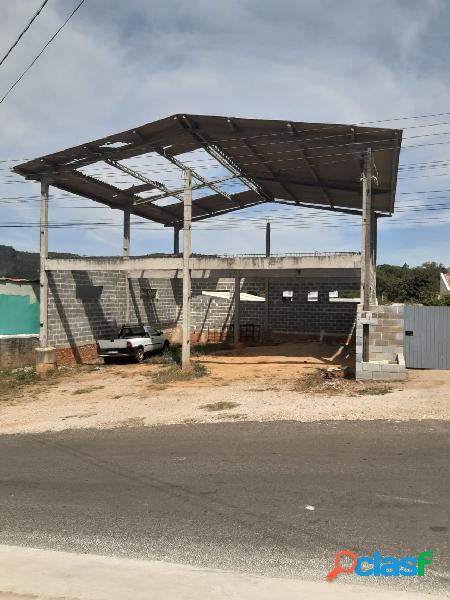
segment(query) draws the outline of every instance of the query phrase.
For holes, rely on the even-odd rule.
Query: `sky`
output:
[[[404,128],[395,215],[379,223],[379,263],[416,265],[428,260],[450,265],[450,116],[449,37],[450,5],[446,0],[240,0],[166,0],[162,3],[155,0],[86,0],[81,8],[0,106],[0,225],[21,224],[31,227],[0,227],[0,243],[31,251],[38,250],[39,184],[23,181],[9,169],[18,162],[95,139],[177,113],[207,114],[333,123],[365,123],[380,120],[379,126]],[[358,218],[287,207],[266,205],[193,226],[193,251],[211,253],[261,253],[265,251],[265,219],[272,223],[272,252],[359,251],[360,233]],[[50,199],[49,222],[57,224],[77,222],[77,226],[49,229],[49,251],[75,252],[86,255],[112,255],[121,253],[121,213],[84,199],[68,197],[53,188]],[[0,69],[0,98],[5,93],[74,8],[79,0],[50,0]],[[3,2],[0,24],[0,56],[5,53],[42,1]],[[147,221],[134,219],[131,236],[131,254],[172,251],[172,232]],[[181,187],[175,176],[171,184]]]

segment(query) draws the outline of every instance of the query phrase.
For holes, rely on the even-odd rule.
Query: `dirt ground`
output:
[[[170,367],[145,362],[141,364],[93,365],[62,369],[54,376],[15,387],[4,395],[0,403],[0,433],[38,432],[79,428],[110,428],[124,426],[149,426],[178,423],[215,422],[229,420],[263,421],[268,420],[294,420],[298,421],[380,419],[398,420],[448,419],[450,412],[450,371],[409,371],[408,382],[370,385],[352,381],[324,384],[319,389],[302,386],[308,377],[316,376],[318,368],[351,364],[351,357],[347,348],[315,342],[303,343],[288,343],[269,346],[242,347],[235,350],[218,352],[195,358],[209,370],[205,376],[186,381],[160,384],[157,375]]]

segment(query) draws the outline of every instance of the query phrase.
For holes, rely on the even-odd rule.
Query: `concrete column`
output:
[[[361,295],[360,300],[362,304],[363,311],[369,311],[373,300],[373,227],[374,215],[371,192],[371,167],[372,159],[371,150],[370,148],[365,152],[362,179],[362,230],[361,253]],[[369,324],[363,324],[362,357],[363,362],[369,361]]]
[[[46,263],[48,256],[48,209],[49,187],[48,181],[44,180],[41,183],[40,210],[40,317],[39,346],[36,350],[36,372],[41,373],[56,367],[56,353],[55,348],[48,346],[48,278],[46,270]]]
[[[373,230],[374,214],[371,191],[371,149],[369,148],[366,152],[364,159],[364,163],[362,179],[362,231],[361,254],[361,300],[364,310],[369,310],[373,296],[372,282],[373,246],[374,234]]]
[[[234,284],[234,342],[235,344],[239,343],[240,339],[240,295],[241,281],[240,276],[236,276]]]
[[[270,324],[269,323],[269,300],[270,282],[269,278],[265,278],[265,293],[264,316],[264,322],[263,341],[267,341],[269,337]]]
[[[124,210],[123,215],[124,218],[123,223],[123,259],[125,260],[129,259],[130,253],[130,210]],[[125,288],[125,322],[129,324],[130,318],[130,295],[129,286],[128,271],[124,271],[125,279],[126,283]]]
[[[47,322],[48,300],[48,280],[46,270],[46,261],[48,257],[48,209],[49,183],[45,180],[41,182],[40,209],[40,317],[39,346],[45,349],[48,345],[48,326]]]
[[[179,239],[180,227],[178,226],[174,226],[174,230],[173,232],[174,236],[173,243],[173,251],[174,255],[178,255],[180,251],[179,248]]]
[[[376,304],[377,292],[377,274],[376,270],[377,266],[377,234],[378,218],[376,213],[373,214],[372,231],[372,244],[371,267],[372,272],[371,283],[371,305]]]
[[[270,257],[271,253],[271,233],[270,222],[266,222],[266,257]]]
[[[184,172],[184,187],[183,202],[184,206],[183,221],[183,310],[182,316],[183,318],[182,325],[182,369],[187,371],[190,367],[190,317],[191,295],[191,278],[190,265],[191,243],[192,194],[192,178],[191,173],[187,168]]]

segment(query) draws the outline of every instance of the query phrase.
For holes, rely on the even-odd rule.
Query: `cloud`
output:
[[[340,0],[279,0],[231,0],[225,3],[214,0],[181,0],[87,1],[0,108],[0,159],[36,156],[74,145],[177,112],[186,112],[333,122],[358,122],[403,115],[442,112],[443,100],[450,92],[447,60],[449,44],[446,30],[450,9],[445,0]],[[69,208],[69,202],[55,192],[50,215],[55,219],[115,219],[113,229],[54,230],[50,236],[51,248],[97,254],[120,250],[120,216],[107,209],[92,210],[93,203],[79,200],[75,206],[87,206],[87,210]],[[73,9],[74,0],[64,0],[47,6],[0,71],[0,91],[6,90]],[[302,251],[359,248],[358,229],[343,226],[336,229],[320,226],[310,229],[284,229],[277,242],[278,251]],[[261,246],[261,230],[199,231],[196,251],[250,251]],[[0,24],[0,37],[7,48],[39,3],[25,0],[19,3],[6,3]],[[157,250],[171,247],[171,232],[136,227],[133,252]],[[416,234],[417,225],[406,226],[401,211],[389,227],[397,228],[397,241],[390,249],[399,261],[408,259],[403,249]],[[37,222],[37,205],[21,203],[16,206],[0,203],[2,221]],[[450,158],[448,145],[404,150],[401,161],[409,162]],[[1,229],[3,242],[37,250],[38,230]],[[0,194],[5,197],[35,193],[36,185],[13,183],[17,178],[0,169]],[[445,177],[399,180],[399,192],[450,187]],[[444,243],[436,245],[437,259],[450,262],[450,251]],[[443,126],[414,131],[419,134],[450,129]],[[433,235],[442,236],[438,227],[433,227]],[[419,195],[413,202],[426,206]],[[422,138],[416,142],[430,142],[435,138]],[[405,202],[399,193],[399,207]],[[118,243],[111,239],[117,233]]]

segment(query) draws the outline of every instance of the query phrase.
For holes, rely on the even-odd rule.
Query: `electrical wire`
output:
[[[12,51],[17,45],[21,39],[28,30],[34,21],[39,15],[49,0],[44,0],[39,9],[35,12],[30,20],[15,41],[5,54],[0,61],[0,67],[2,65],[11,53]]]
[[[33,60],[14,83],[10,87],[8,90],[0,100],[1,105],[7,97],[23,78],[26,74],[33,66],[51,43],[79,9],[86,0],[81,0],[63,23],[53,35],[49,39],[40,51]]]

